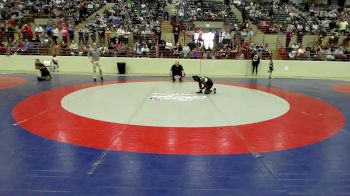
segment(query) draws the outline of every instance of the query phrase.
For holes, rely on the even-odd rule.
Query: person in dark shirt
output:
[[[179,27],[176,26],[174,29],[173,33],[174,33],[175,46],[177,44],[179,39],[180,31]]]
[[[176,60],[174,65],[172,65],[170,74],[172,78],[173,82],[175,82],[176,78],[175,80],[175,76],[179,76],[180,77],[179,81],[182,82],[182,79],[185,75],[183,67],[180,64],[178,60]]]
[[[48,81],[52,79],[52,77],[49,71],[44,64],[41,63],[39,59],[36,59],[35,64],[35,68],[41,72],[39,73],[38,74],[37,79],[40,81]]]
[[[258,67],[260,63],[260,59],[259,54],[255,51],[254,51],[252,59],[252,67],[253,65],[252,72],[252,76],[254,73],[254,71],[256,76],[258,72]]]
[[[199,91],[195,93],[202,93],[202,90],[205,89],[204,94],[210,94],[212,91],[215,95],[216,91],[216,88],[213,88],[213,92],[211,89],[213,86],[213,82],[210,78],[203,76],[205,77],[200,77],[196,75],[191,77],[193,78],[193,80],[198,82],[199,87]]]

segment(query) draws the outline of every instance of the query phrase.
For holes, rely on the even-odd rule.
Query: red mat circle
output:
[[[262,122],[244,125],[201,128],[187,128],[163,127],[141,126],[125,124],[111,123],[82,117],[69,112],[61,107],[61,100],[65,95],[78,90],[94,86],[94,84],[85,84],[59,88],[39,93],[20,102],[13,110],[13,116],[20,127],[32,133],[48,139],[80,146],[120,151],[148,153],[205,155],[214,154],[233,154],[267,152],[285,150],[308,145],[325,140],[340,131],[345,123],[345,118],[339,110],[324,101],[305,95],[275,88],[237,83],[222,82],[219,84],[233,85],[262,91],[276,95],[288,101],[291,108],[289,112],[277,118]]]

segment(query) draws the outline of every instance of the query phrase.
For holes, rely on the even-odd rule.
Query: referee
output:
[[[88,57],[92,64],[93,68],[93,79],[95,83],[97,79],[96,72],[96,67],[98,67],[99,71],[99,73],[101,81],[105,80],[103,79],[102,70],[101,66],[99,62],[100,61],[100,57],[103,52],[99,47],[98,49],[96,43],[93,43],[91,48],[88,53]]]
[[[179,76],[180,77],[179,81],[182,82],[182,79],[185,75],[184,70],[182,64],[181,66],[178,60],[176,60],[174,65],[172,65],[170,74],[172,78],[173,82],[175,82],[175,76]]]

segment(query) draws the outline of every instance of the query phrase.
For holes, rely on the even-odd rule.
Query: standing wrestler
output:
[[[102,70],[101,66],[99,62],[100,61],[100,57],[103,52],[99,47],[98,49],[96,43],[94,43],[93,42],[92,47],[88,53],[88,57],[92,64],[93,68],[93,79],[95,83],[97,78],[96,73],[96,67],[98,67],[99,71],[99,73],[101,81],[105,80],[103,79]]]

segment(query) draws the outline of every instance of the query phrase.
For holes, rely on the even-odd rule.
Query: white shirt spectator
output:
[[[53,34],[53,36],[57,36],[58,37],[59,36],[59,32],[58,28],[54,28],[52,32]]]
[[[35,32],[38,33],[43,33],[43,28],[40,26],[36,26],[35,28]]]
[[[148,45],[144,45],[141,49],[141,53],[149,53],[150,50],[149,49],[147,46]]]
[[[189,46],[185,45],[187,46],[184,46],[182,52],[185,57],[187,57],[188,53],[189,55],[190,50]]]
[[[295,43],[292,45],[293,50],[297,51],[299,49],[299,45]]]
[[[74,50],[78,50],[79,48],[77,44],[77,43],[72,42],[70,46],[70,49]]]

